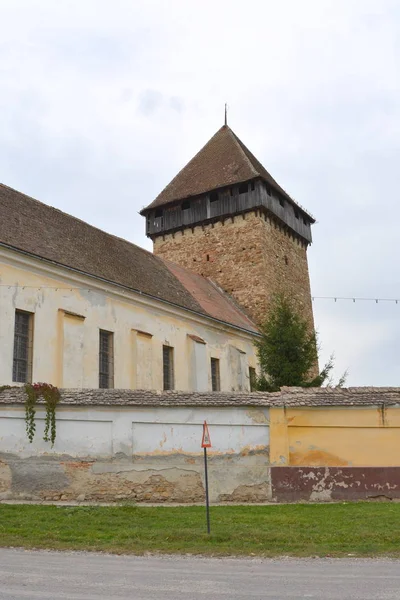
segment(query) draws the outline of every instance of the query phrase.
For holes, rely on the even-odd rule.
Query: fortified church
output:
[[[258,364],[253,344],[258,335],[258,325],[265,318],[273,293],[289,293],[312,327],[313,321],[307,258],[314,219],[286,193],[226,123],[141,213],[145,219],[146,233],[153,241],[154,254],[8,187],[0,184],[0,385],[42,381],[64,388],[83,388],[172,389],[193,391],[248,390]]]

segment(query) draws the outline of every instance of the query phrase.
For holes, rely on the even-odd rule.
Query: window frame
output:
[[[211,387],[213,392],[216,392],[221,391],[220,367],[220,359],[215,357],[211,357],[210,361],[211,373]]]
[[[15,309],[14,332],[13,355],[12,377],[12,381],[16,383],[32,383],[33,358],[33,341],[34,319],[34,313],[19,309]],[[27,319],[27,328],[26,333],[17,332],[17,317],[24,315]],[[17,356],[20,343],[18,342],[22,337],[26,340],[24,356],[25,357]],[[25,375],[23,379],[19,372],[19,366],[21,363],[25,363]]]
[[[163,377],[163,391],[174,390],[174,347],[164,344],[162,348],[162,355]]]
[[[251,366],[249,366],[249,384],[250,390],[251,392],[256,391],[257,391],[256,386],[257,375],[256,368]]]
[[[114,388],[114,333],[107,330],[99,329],[99,389],[110,389]],[[107,340],[108,347],[105,350],[102,346],[102,340]],[[106,369],[102,368],[107,365]],[[104,358],[105,362],[102,362]]]

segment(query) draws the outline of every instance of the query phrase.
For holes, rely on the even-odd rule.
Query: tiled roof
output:
[[[185,286],[191,280],[190,273],[179,278],[159,257],[125,240],[107,233],[59,210],[49,206],[4,185],[0,184],[0,243],[82,273],[110,282],[213,318],[221,314],[221,320],[233,325],[255,331],[255,327],[245,315],[241,315],[240,310],[227,310],[231,305],[229,298],[222,293],[216,294],[213,284],[205,279],[197,283],[196,289],[202,289],[201,303],[192,290],[193,286]],[[212,298],[212,302],[206,302],[207,297]]]
[[[189,197],[205,193],[211,190],[251,180],[257,178],[261,178],[290,201],[294,202],[229,127],[224,124],[207,143],[171,181],[151,204],[140,212],[144,213],[150,209]]]
[[[142,390],[94,389],[67,389],[61,390],[61,404],[67,405],[118,406],[184,406],[227,407],[231,406],[290,407],[380,406],[400,405],[400,388],[385,388],[359,387],[357,388],[284,388],[279,392],[274,393],[258,392],[192,392],[172,391],[162,392]],[[22,387],[0,390],[0,404],[25,404],[26,395]]]
[[[255,325],[238,306],[233,299],[226,294],[220,288],[213,284],[207,279],[193,272],[167,260],[163,259],[168,268],[191,294],[200,305],[204,311],[218,320],[232,322],[245,329],[257,332]]]

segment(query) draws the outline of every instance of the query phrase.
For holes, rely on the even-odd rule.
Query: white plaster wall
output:
[[[175,367],[175,388],[181,390],[211,390],[210,357],[220,358],[221,390],[249,389],[248,366],[258,366],[252,336],[247,333],[157,301],[51,266],[7,250],[0,250],[0,385],[12,383],[12,367],[15,309],[34,312],[33,381],[43,381],[62,387],[98,387],[98,367],[99,329],[114,332],[114,385],[118,388],[145,388],[162,389],[162,345],[167,343],[174,347]],[[193,377],[191,360],[188,350],[188,334],[205,339],[206,345],[194,349],[194,364],[197,371]],[[232,367],[232,346],[240,351],[240,366],[234,356],[235,367]],[[145,341],[138,331],[150,334]],[[66,313],[75,313],[78,317],[71,317]]]
[[[209,358],[206,344],[200,343],[192,340],[193,348],[193,367],[192,365],[194,380],[193,390],[198,391],[207,391],[210,389],[209,366],[210,359]],[[211,377],[211,370],[210,375]]]
[[[57,433],[54,447],[49,443],[43,441],[44,419],[44,411],[41,406],[37,412],[37,429],[32,445],[26,437],[24,406],[0,406],[0,452],[16,454],[21,458],[48,455],[66,455],[74,457],[89,457],[101,459],[124,455],[126,458],[183,454],[201,454],[202,427],[205,419],[208,423],[212,446],[209,452],[210,456],[222,454],[227,455],[236,455],[245,452],[265,450],[269,445],[269,409],[230,408],[188,408],[160,407],[156,408],[124,407],[58,407],[57,412]]]
[[[84,319],[75,318],[67,314],[61,314],[62,339],[63,338],[61,351],[62,353],[62,381],[64,387],[83,387],[84,379],[84,371],[83,367],[84,363]]]

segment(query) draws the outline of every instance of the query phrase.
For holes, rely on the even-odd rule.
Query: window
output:
[[[251,183],[251,191],[254,191],[255,189],[255,183],[253,180]]]
[[[182,203],[182,210],[186,210],[190,209],[190,200],[187,200]]]
[[[99,335],[99,388],[114,388],[114,370],[113,333],[104,330],[100,330]]]
[[[164,226],[164,213],[162,209],[157,209],[155,212],[155,220],[156,218],[155,226],[163,228]],[[159,221],[156,220],[159,219]]]
[[[269,196],[271,196],[271,189],[267,184],[266,189],[266,191]]]
[[[296,219],[299,219],[299,213],[295,208],[294,210],[294,214]]]
[[[33,340],[33,314],[25,311],[16,310],[15,315],[14,343],[13,358],[13,382],[27,383],[32,381],[32,362]]]
[[[239,194],[244,194],[248,192],[248,185],[246,182],[245,184],[241,184],[239,187]]]
[[[250,387],[250,391],[256,391],[256,379],[257,381],[256,373],[256,369],[253,367],[249,367],[249,373]]]
[[[279,203],[281,207],[284,207],[285,204],[283,198],[279,197]]]
[[[218,201],[218,192],[211,192],[210,195],[210,203],[212,203]]]
[[[220,363],[219,359],[215,358],[211,358],[211,373],[212,387],[212,391],[220,391],[220,367],[219,363]]]
[[[172,390],[174,387],[174,379],[173,356],[173,347],[163,345],[163,390]]]

